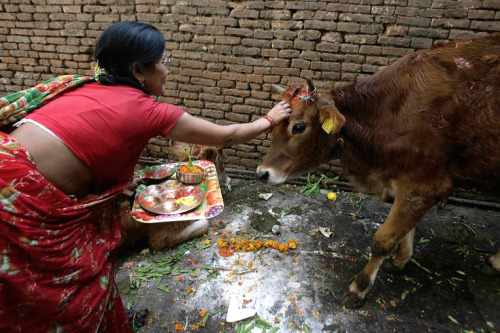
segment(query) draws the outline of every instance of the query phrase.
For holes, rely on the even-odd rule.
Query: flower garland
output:
[[[96,61],[96,63],[93,68],[94,72],[94,79],[99,82],[101,74],[102,75],[108,75],[108,73],[105,69],[100,67],[98,63],[98,61]]]

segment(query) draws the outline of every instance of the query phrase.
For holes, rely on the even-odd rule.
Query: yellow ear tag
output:
[[[322,129],[328,134],[330,133],[333,128],[334,125],[333,118],[332,116],[324,121],[322,125]]]

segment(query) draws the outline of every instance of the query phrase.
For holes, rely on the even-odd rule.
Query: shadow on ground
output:
[[[210,221],[210,229],[207,235],[166,251],[155,252],[144,246],[120,256],[116,276],[124,304],[133,318],[139,332],[395,332],[500,332],[500,278],[482,276],[477,270],[486,256],[500,249],[500,212],[450,205],[430,210],[417,227],[413,259],[402,274],[392,275],[381,270],[364,306],[357,310],[344,309],[337,301],[345,292],[349,283],[367,262],[371,237],[384,220],[391,207],[373,198],[355,193],[338,191],[338,201],[329,201],[324,194],[305,196],[294,186],[271,187],[254,181],[233,179],[232,191],[224,193],[225,210]],[[292,238],[299,246],[285,253],[270,247],[226,257],[220,255],[217,243],[224,233],[230,238],[270,240],[285,244]],[[240,307],[256,308],[257,316],[242,322],[226,323],[229,300],[235,296]],[[334,235],[328,238],[319,231],[320,227],[330,228]],[[273,193],[269,200],[259,198],[260,193]],[[281,225],[281,234],[271,232],[274,225]]]

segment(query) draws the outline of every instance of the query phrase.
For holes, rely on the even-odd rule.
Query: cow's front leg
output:
[[[411,231],[406,234],[399,244],[395,255],[392,260],[387,260],[382,266],[384,270],[390,273],[396,274],[401,272],[404,268],[405,264],[410,260],[413,254],[413,247],[414,241],[415,229],[414,227]]]
[[[493,268],[498,272],[500,272],[500,250],[497,254],[489,258],[490,263],[491,263]]]
[[[356,277],[349,287],[346,295],[342,301],[343,305],[348,308],[356,308],[362,306],[365,297],[373,284],[380,266],[388,255],[390,255],[394,249],[415,226],[421,218],[436,202],[435,200],[436,196],[429,196],[429,189],[403,188],[400,187],[396,194],[396,198],[388,217],[381,227],[376,232],[372,241],[371,250],[371,256],[369,261],[365,267]],[[403,265],[408,260],[407,255],[409,241],[402,243],[404,250],[399,253],[398,262]]]
[[[488,261],[481,267],[480,272],[485,275],[490,276],[500,276],[500,250],[499,252],[492,256],[488,258]]]

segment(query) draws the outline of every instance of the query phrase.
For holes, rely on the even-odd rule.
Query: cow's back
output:
[[[500,33],[489,37],[447,44],[408,55],[374,75],[341,90],[333,90],[332,94],[342,112],[352,121],[346,131],[355,136],[358,127],[364,137],[356,141],[356,160],[365,162],[374,173],[386,174],[388,179],[397,173],[412,172],[419,178],[437,172],[445,172],[453,178],[471,179],[487,182],[500,181],[500,153],[498,146],[500,135]]]

